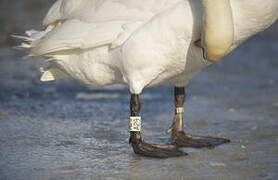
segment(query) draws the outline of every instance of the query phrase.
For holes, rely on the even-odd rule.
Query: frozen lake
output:
[[[62,80],[57,82],[44,84],[39,82],[39,74],[37,66],[41,63],[37,58],[25,61],[19,58],[25,53],[5,48],[0,49],[0,171],[0,179],[8,180],[65,179],[191,179],[278,179],[278,121],[278,63],[277,59],[278,41],[267,41],[256,37],[221,62],[213,65],[193,79],[188,88],[189,95],[185,107],[187,128],[190,133],[201,135],[222,136],[232,139],[232,143],[220,146],[212,150],[204,149],[200,150],[183,148],[190,156],[161,160],[136,156],[128,143],[129,134],[127,130],[129,110],[129,95],[126,87],[119,86],[102,89],[93,89],[82,85],[70,80]],[[144,139],[150,142],[165,143],[169,137],[165,132],[172,122],[173,102],[173,92],[172,87],[166,86],[145,89],[143,97],[144,105],[142,110]]]

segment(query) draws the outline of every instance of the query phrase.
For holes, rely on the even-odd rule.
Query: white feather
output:
[[[57,68],[56,67],[52,67],[54,68],[51,68],[45,71],[43,71],[43,75],[41,77],[41,81],[45,82],[48,81],[52,81],[66,77],[67,77],[67,75]]]
[[[38,55],[42,55],[52,53],[59,51],[74,49],[86,49],[93,48],[107,44],[109,44],[115,40],[117,36],[122,30],[122,25],[126,22],[111,22],[94,24],[92,23],[87,23],[77,20],[68,20],[48,33],[43,37],[37,40],[32,43],[32,47],[31,54]]]

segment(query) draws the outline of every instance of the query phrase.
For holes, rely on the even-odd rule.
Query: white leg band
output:
[[[141,116],[132,116],[130,117],[129,126],[129,130],[133,132],[137,132],[141,131]]]

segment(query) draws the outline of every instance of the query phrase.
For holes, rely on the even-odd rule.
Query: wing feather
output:
[[[45,18],[43,24],[48,25],[60,20],[60,21],[72,19],[78,19],[82,21],[96,23],[94,22],[115,21],[140,21],[150,19],[154,15],[172,6],[178,2],[183,0],[135,0],[58,0],[50,9]]]
[[[123,43],[143,24],[152,18],[157,14],[169,8],[174,4],[182,0],[140,0],[142,1],[134,0],[58,0],[50,9],[44,20],[44,24],[51,28],[50,32],[44,32],[44,37],[36,38],[31,44],[31,55],[44,55],[60,51],[75,49],[87,49],[110,44],[112,48],[119,46]]]
[[[31,55],[44,55],[56,52],[57,51],[61,51],[73,49],[88,49],[97,47],[109,44],[114,41],[122,30],[122,26],[126,22],[110,22],[94,24],[92,23],[87,23],[77,20],[69,20],[49,32],[43,37],[31,43]]]
[[[61,11],[60,11],[63,0],[59,0],[55,2],[49,10],[46,16],[43,21],[43,25],[45,25],[46,26],[56,22],[57,21],[63,19]]]

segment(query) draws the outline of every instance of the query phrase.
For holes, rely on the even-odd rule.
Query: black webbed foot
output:
[[[166,158],[173,157],[184,156],[188,154],[178,149],[178,147],[174,145],[165,145],[149,144],[143,141],[140,136],[135,137],[136,135],[135,136],[131,136],[130,141],[131,144],[135,153],[139,155],[156,158]]]
[[[171,144],[180,147],[184,147],[203,148],[214,148],[214,147],[225,143],[229,143],[230,141],[230,140],[223,138],[214,137],[198,136],[186,134],[184,131],[173,131],[172,133],[171,140]]]

